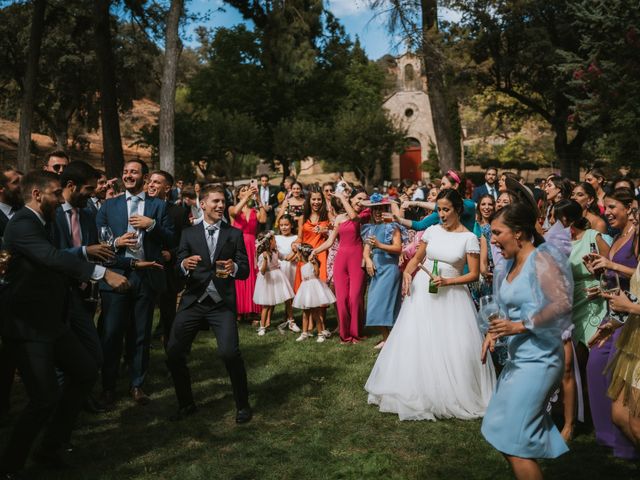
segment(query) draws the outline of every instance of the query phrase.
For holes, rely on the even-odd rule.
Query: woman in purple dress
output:
[[[610,372],[602,373],[615,356],[617,340],[621,333],[620,328],[601,345],[596,342],[598,335],[594,336],[590,344],[591,349],[587,365],[587,373],[590,407],[596,434],[596,441],[613,449],[614,456],[629,459],[635,458],[637,453],[633,445],[613,423],[611,413],[612,401],[606,396],[611,379]],[[619,189],[605,197],[605,217],[612,227],[618,229],[620,233],[615,239],[611,247],[608,258],[595,254],[590,255],[589,269],[596,272],[605,271],[605,275],[612,277],[618,275],[621,290],[629,290],[630,280],[638,263],[634,247],[635,233],[636,229],[632,221],[631,210],[634,199],[633,193],[627,189]],[[608,323],[606,316],[601,325]]]

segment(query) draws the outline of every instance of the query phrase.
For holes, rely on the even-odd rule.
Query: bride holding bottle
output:
[[[368,403],[379,405],[380,411],[398,414],[400,420],[434,420],[438,418],[450,418],[471,419],[483,416],[490,399],[495,382],[495,374],[490,361],[485,366],[479,361],[483,339],[476,320],[476,311],[467,284],[476,281],[479,275],[479,243],[477,237],[462,225],[460,219],[464,206],[462,197],[456,190],[443,190],[437,197],[437,209],[441,223],[426,229],[416,254],[408,264],[403,275],[403,292],[406,296],[393,329],[373,368],[365,387],[369,394]],[[463,273],[465,264],[469,267],[469,273]]]

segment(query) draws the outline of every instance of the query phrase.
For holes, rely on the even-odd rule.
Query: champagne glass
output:
[[[108,245],[111,249],[115,251],[114,245],[113,244],[115,237],[112,231],[109,226],[101,226],[98,237],[100,245]],[[115,258],[114,260],[110,260],[103,262],[103,265],[107,266],[115,264]]]
[[[129,247],[129,250],[134,254],[136,254],[141,251],[143,244],[143,234],[144,234],[143,230],[139,229],[137,229],[135,233],[136,233],[136,244],[133,246]]]
[[[617,273],[610,270],[600,275],[600,290],[605,293],[613,295],[617,295],[620,291],[620,282],[619,277]]]

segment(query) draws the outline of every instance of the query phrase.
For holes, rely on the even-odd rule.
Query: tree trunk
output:
[[[440,169],[444,172],[450,169],[455,169],[459,167],[460,142],[453,128],[452,115],[451,107],[444,79],[444,68],[442,54],[438,49],[437,40],[437,0],[421,0],[422,28],[422,49],[423,63],[427,80],[427,87],[430,102]]]
[[[561,175],[571,180],[579,181],[582,150],[586,139],[586,135],[583,129],[578,130],[575,138],[570,142],[568,141],[566,121],[558,121],[552,126],[555,134],[554,143],[554,149],[560,165]]]
[[[107,178],[121,175],[124,164],[124,157],[120,130],[118,108],[118,99],[116,87],[116,81],[113,57],[110,24],[110,0],[94,0],[94,22],[95,48],[98,64],[101,112],[101,123],[103,140],[104,162]]]
[[[35,0],[33,6],[33,10],[29,42],[29,47],[26,70],[23,85],[23,97],[20,112],[20,118],[19,137],[17,159],[17,168],[22,171],[26,172],[31,169],[31,134],[38,69],[42,39],[44,31],[44,25],[46,5],[46,0]]]
[[[174,175],[175,167],[175,145],[174,141],[175,121],[175,102],[178,62],[182,47],[179,36],[179,24],[185,0],[172,0],[166,23],[165,46],[165,52],[160,97],[159,132],[159,150],[160,168]]]

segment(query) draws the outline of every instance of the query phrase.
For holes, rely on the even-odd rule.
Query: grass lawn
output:
[[[166,419],[177,407],[161,348],[152,350],[151,374],[145,389],[153,398],[147,407],[136,407],[126,395],[127,380],[122,379],[120,400],[115,411],[99,416],[83,414],[80,427],[74,434],[73,442],[80,448],[73,455],[80,468],[60,473],[45,472],[32,466],[29,471],[40,478],[79,479],[378,479],[507,479],[512,477],[504,459],[486,443],[480,433],[480,421],[399,422],[397,416],[379,413],[375,407],[367,405],[363,386],[376,357],[372,347],[378,339],[372,338],[358,345],[341,345],[335,337],[321,345],[312,340],[296,344],[294,333],[280,335],[272,329],[265,337],[258,338],[253,327],[243,324],[240,328],[241,346],[248,372],[254,419],[248,425],[236,426],[235,410],[226,371],[216,355],[215,340],[210,333],[202,332],[194,345],[190,361],[196,401],[201,409],[196,415],[176,424]],[[571,451],[559,459],[542,463],[547,479],[628,479],[640,477],[640,468],[633,464],[616,460],[604,449],[595,445],[593,434],[579,436],[571,443]],[[18,409],[23,390],[20,384],[16,389],[14,411]],[[0,443],[5,444],[7,428],[0,430]],[[330,312],[331,323],[335,323],[333,308]]]

